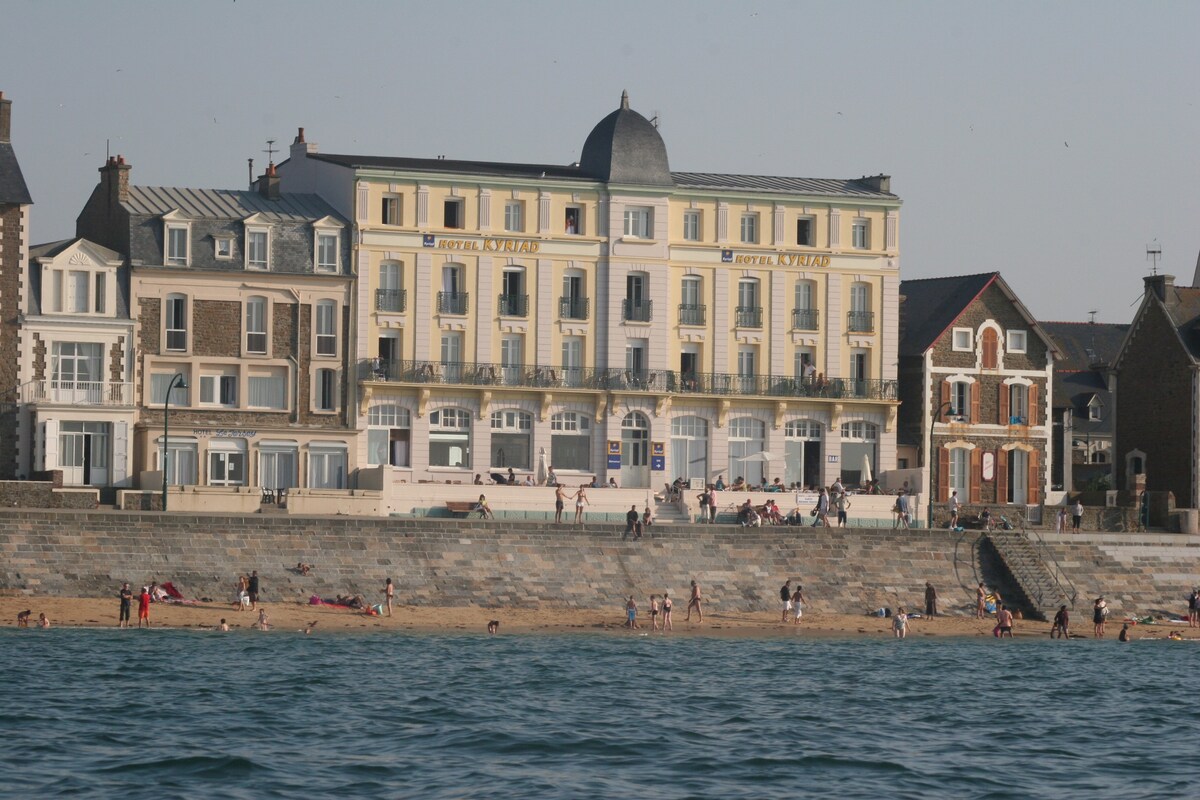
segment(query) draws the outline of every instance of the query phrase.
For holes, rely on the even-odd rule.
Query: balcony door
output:
[[[62,470],[64,485],[85,486],[106,486],[109,478],[109,424],[101,422],[84,422],[64,421],[59,424],[59,466]]]
[[[52,351],[52,381],[48,398],[55,402],[77,404],[93,404],[103,402],[102,345],[98,343],[64,342],[55,342]]]
[[[622,422],[622,445],[620,486],[626,488],[647,488],[649,484],[649,422],[645,416],[637,412],[631,412],[625,416]]]

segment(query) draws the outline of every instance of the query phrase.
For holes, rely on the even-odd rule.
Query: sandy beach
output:
[[[489,620],[499,620],[501,634],[596,632],[627,633],[623,609],[584,609],[557,607],[538,609],[506,609],[471,607],[395,607],[392,617],[374,616],[343,608],[292,603],[263,603],[272,632],[300,632],[316,621],[311,633],[398,631],[418,633],[485,632]],[[706,613],[703,622],[685,620],[686,613],[677,608],[674,613],[674,635],[749,636],[892,637],[891,619],[851,614],[806,613],[800,625],[780,623],[779,611],[744,613]],[[35,626],[38,615],[45,612],[53,627],[116,627],[118,604],[117,598],[71,598],[24,596],[0,597],[0,619],[5,627],[15,627],[18,612],[32,610],[30,624]],[[224,617],[232,629],[255,629],[258,612],[238,611],[232,604],[212,603],[187,604],[159,603],[151,604],[151,625],[166,628],[214,628]],[[909,637],[990,637],[995,622],[952,615],[914,619],[910,622]],[[1189,628],[1185,623],[1132,626],[1134,638],[1164,638],[1171,630],[1179,630],[1185,638],[1200,639],[1200,628]],[[1051,624],[1032,620],[1016,620],[1013,631],[1016,637],[1046,637]],[[1092,638],[1090,615],[1079,612],[1073,615],[1073,637]],[[645,608],[640,605],[638,619],[641,633],[650,632],[650,620]],[[1115,638],[1121,627],[1121,620],[1109,620],[1108,638]],[[136,627],[137,604],[135,600],[133,614]]]

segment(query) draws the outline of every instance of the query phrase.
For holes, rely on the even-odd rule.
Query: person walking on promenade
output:
[[[639,627],[636,621],[637,607],[633,595],[630,595],[626,603],[627,625],[630,629],[638,629]]]
[[[805,601],[802,591],[802,587],[798,585],[791,597],[794,615],[794,624],[798,625],[800,622]]]
[[[706,523],[710,522],[709,507],[711,500],[711,490],[707,485],[702,492],[697,497],[700,513],[700,523]]]
[[[1065,604],[1062,604],[1055,615],[1050,633],[1050,638],[1069,639],[1069,613]]]
[[[949,505],[950,521],[949,526],[950,530],[958,529],[960,504],[956,489],[951,494],[948,505]]]
[[[1094,638],[1103,638],[1105,635],[1105,623],[1108,612],[1107,604],[1102,596],[1094,600],[1093,612],[1094,634]]]
[[[901,605],[897,609],[893,617],[893,623],[892,625],[895,638],[902,639],[906,637],[908,626],[908,617]]]
[[[714,486],[710,484],[708,487],[708,504],[709,524],[715,524],[717,515],[717,501],[716,490]]]
[[[119,611],[119,628],[128,628],[130,619],[131,606],[133,595],[129,583],[125,582],[122,586],[119,593],[120,602]]]
[[[668,592],[664,591],[662,597],[662,614],[663,618],[662,625],[662,631],[665,632],[669,630],[673,630],[671,613],[673,604],[669,597]]]
[[[1065,505],[1059,507],[1056,517],[1056,526],[1055,531],[1059,534],[1065,533],[1066,528],[1067,510]]]
[[[649,611],[652,623],[652,631],[658,631],[658,619],[660,607],[657,599],[657,595],[653,594],[649,596]]]
[[[150,628],[149,612],[150,604],[150,595],[148,586],[143,586],[139,598],[139,621],[138,625],[139,629],[142,627],[142,622],[145,621],[145,627]]]
[[[837,526],[842,528],[846,527],[847,521],[847,512],[851,504],[845,491],[841,491],[836,496],[835,502],[837,513]]]
[[[252,570],[248,585],[248,593],[252,610],[256,610],[260,591],[260,584],[258,574],[256,570]]]
[[[931,583],[927,581],[925,585],[925,612],[926,616],[932,617],[937,615],[938,597],[936,590]]]
[[[584,506],[590,504],[587,498],[586,491],[586,484],[580,486],[579,490],[574,494],[575,504],[575,524],[583,524],[583,512]]]
[[[907,490],[902,490],[897,501],[897,505],[899,508],[898,521],[905,530],[910,529],[911,525],[911,501]]]
[[[693,608],[697,611],[699,623],[703,621],[702,605],[701,588],[694,578],[691,582],[691,595],[687,607],[687,614],[684,621],[690,621],[690,615]]]
[[[385,596],[385,602],[386,612],[388,617],[392,616],[394,593],[394,585],[392,580],[389,576],[386,580],[384,592]]]
[[[793,607],[791,597],[792,593],[791,586],[791,580],[787,579],[785,583],[780,589],[780,597],[782,609],[782,613],[781,622],[786,623],[789,615]]]
[[[1072,510],[1072,533],[1079,533],[1083,514],[1083,506],[1080,499],[1077,499]]]
[[[562,520],[565,498],[564,486],[560,483],[555,483],[555,524],[562,524]]]
[[[998,635],[1001,639],[1006,636],[1011,639],[1013,636],[1012,632],[1013,624],[1013,614],[1008,609],[1006,605],[1002,605],[997,613],[997,623]]]
[[[986,614],[986,597],[987,593],[983,582],[979,582],[976,592],[977,605],[976,614],[977,619],[984,619]]]
[[[827,528],[830,527],[828,520],[829,506],[829,496],[826,489],[822,487],[817,501],[817,505],[815,509],[817,513],[813,522],[812,527],[816,527],[820,525]]]

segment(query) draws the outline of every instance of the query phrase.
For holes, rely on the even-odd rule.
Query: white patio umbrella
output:
[[[770,463],[783,460],[783,457],[772,453],[768,451],[762,451],[737,459],[741,462],[748,462],[753,463],[755,462]]]
[[[870,454],[864,453],[863,456],[861,472],[861,483],[865,484],[871,481],[873,477],[869,455]]]
[[[535,480],[538,486],[544,485],[548,476],[548,470],[547,457],[545,447],[541,447],[540,450],[536,469]]]

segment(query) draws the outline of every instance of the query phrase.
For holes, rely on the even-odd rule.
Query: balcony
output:
[[[400,313],[406,311],[406,290],[400,289],[377,289],[375,293],[375,311]]]
[[[679,304],[679,324],[684,325],[691,325],[702,326],[706,324],[706,306],[693,304]]]
[[[515,317],[528,317],[528,294],[500,294],[498,297],[498,312],[500,316]]]
[[[819,312],[815,309],[804,308],[806,309],[797,308],[792,311],[792,328],[798,330],[814,331],[819,329]]]
[[[812,398],[838,400],[897,400],[897,384],[894,380],[804,379],[776,376],[711,373],[591,368],[569,366],[505,365],[480,362],[381,361],[376,358],[360,361],[360,380],[396,383],[471,386],[507,386],[530,389],[561,388],[600,391],[628,391],[670,394]]]
[[[132,406],[132,384],[123,382],[34,380],[19,387],[19,402],[34,404],[49,404],[83,406]]]
[[[758,306],[739,306],[735,308],[735,326],[741,328],[762,328],[762,307]]]
[[[464,315],[468,313],[469,305],[469,293],[451,292],[439,291],[437,298],[437,309],[438,313],[460,315]]]
[[[643,322],[649,322],[652,318],[652,300],[646,299],[631,299],[627,298],[623,300],[622,311],[622,317],[624,321]]]
[[[847,328],[848,332],[867,333],[874,332],[874,312],[870,311],[848,311]]]
[[[561,319],[578,320],[586,320],[589,318],[590,306],[589,298],[585,297],[571,296],[563,296],[559,298],[559,315]]]

